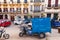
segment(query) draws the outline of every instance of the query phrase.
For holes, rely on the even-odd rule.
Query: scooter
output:
[[[27,29],[29,28],[24,26],[22,30],[19,34],[19,37],[22,37],[24,35],[32,35],[32,33],[30,29]]]
[[[3,31],[0,31],[0,39],[2,37],[6,39],[9,39],[10,35],[5,33],[7,32],[5,30],[1,30]]]

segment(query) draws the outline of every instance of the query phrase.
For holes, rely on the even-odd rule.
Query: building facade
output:
[[[41,14],[44,13],[44,9],[45,5],[44,0],[0,0],[0,19],[8,19],[13,21],[16,17],[17,17],[21,18],[19,17],[24,18],[30,17],[28,18],[35,17],[41,17]]]
[[[59,20],[60,18],[60,0],[45,0],[45,11],[46,17],[50,17],[51,19],[55,18],[53,19]]]

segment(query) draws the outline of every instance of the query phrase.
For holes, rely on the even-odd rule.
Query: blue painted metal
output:
[[[54,27],[60,27],[60,21],[55,21],[52,23]]]
[[[51,27],[50,18],[33,18],[32,21],[32,33],[34,34],[35,33],[39,33],[44,32],[42,33],[51,32]]]

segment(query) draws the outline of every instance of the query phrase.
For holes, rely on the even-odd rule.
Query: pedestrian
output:
[[[0,39],[2,35],[2,34],[4,31],[4,27],[1,26],[0,29]]]

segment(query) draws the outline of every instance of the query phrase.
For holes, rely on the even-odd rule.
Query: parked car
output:
[[[55,28],[60,27],[60,21],[58,20],[52,20],[51,23],[52,27],[57,27]]]
[[[6,27],[11,25],[11,21],[4,19],[5,20],[0,20],[0,26]]]
[[[26,20],[23,18],[18,19],[14,20],[14,24],[17,25],[19,25],[24,21],[22,20]]]
[[[15,20],[14,23],[16,25],[18,25],[22,23],[24,21],[20,20]]]
[[[5,20],[2,24],[2,26],[6,27],[11,25],[11,21],[7,20]]]

